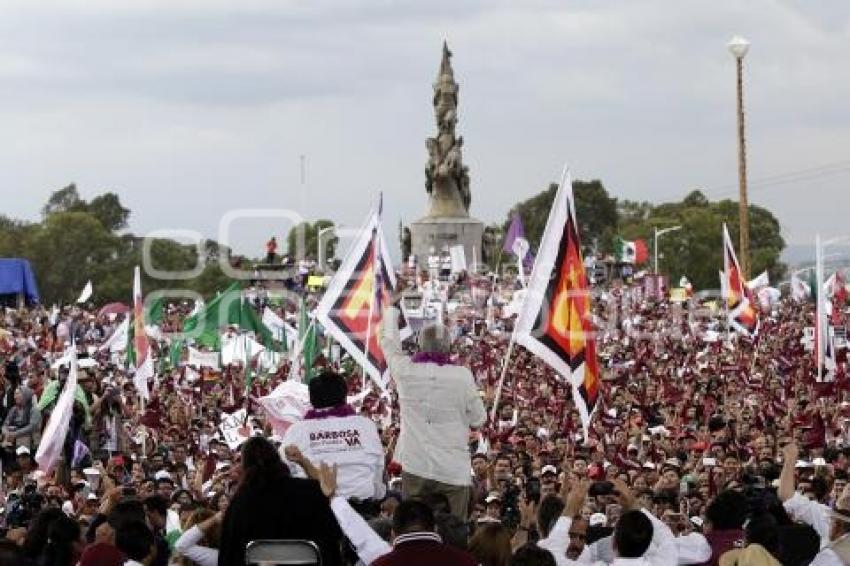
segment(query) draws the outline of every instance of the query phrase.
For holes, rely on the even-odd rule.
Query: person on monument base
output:
[[[272,236],[266,244],[267,254],[266,259],[266,263],[270,264],[274,262],[276,257],[277,243],[275,236]]]
[[[393,305],[384,312],[381,345],[390,371],[397,385],[401,423],[401,430],[397,450],[397,459],[402,465],[402,491],[405,498],[420,497],[433,493],[442,493],[448,498],[452,514],[467,520],[471,482],[471,462],[467,444],[469,429],[481,426],[486,420],[485,410],[470,369],[451,364],[449,331],[441,325],[434,325],[423,328],[419,338],[419,353],[410,358],[402,351],[398,327],[399,310]],[[400,298],[406,282],[399,280],[398,290],[394,296],[394,305]]]

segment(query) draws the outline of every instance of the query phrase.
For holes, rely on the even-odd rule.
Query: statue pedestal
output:
[[[474,265],[481,265],[482,243],[484,224],[475,218],[441,217],[425,217],[409,225],[411,236],[411,253],[416,257],[418,269],[427,269],[428,259],[432,249],[439,255],[444,249],[459,245],[463,245],[467,267],[470,271]]]

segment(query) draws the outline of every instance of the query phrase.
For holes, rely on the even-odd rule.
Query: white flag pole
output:
[[[507,351],[503,361],[502,367],[491,414],[491,422],[495,424],[498,407],[500,401],[504,380],[515,343],[515,337],[516,331],[514,326],[514,331],[512,332]]]

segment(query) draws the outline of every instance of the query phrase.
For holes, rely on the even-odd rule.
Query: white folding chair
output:
[[[246,548],[246,564],[261,566],[321,566],[321,554],[317,545],[313,541],[296,539],[271,539],[269,540],[256,540],[249,543]]]

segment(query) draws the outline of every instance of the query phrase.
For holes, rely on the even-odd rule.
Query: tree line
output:
[[[131,211],[124,207],[115,193],[107,192],[87,201],[81,198],[75,185],[71,184],[53,193],[42,209],[41,221],[29,222],[0,216],[0,257],[20,257],[29,260],[35,274],[42,302],[46,304],[65,304],[75,301],[86,282],[92,280],[94,288],[93,300],[100,304],[115,301],[129,303],[132,296],[132,275],[134,266],[142,264],[142,238],[125,231]],[[205,241],[205,257],[199,258],[195,245],[185,245],[169,239],[156,239],[149,242],[151,263],[158,269],[165,271],[190,270],[201,262],[203,270],[195,279],[174,281],[157,279],[142,271],[142,284],[145,292],[178,287],[198,292],[206,297],[227,286],[231,282],[218,266],[219,245],[211,240]]]
[[[659,272],[670,275],[671,284],[676,285],[682,276],[686,276],[697,289],[716,289],[719,285],[718,271],[723,267],[721,225],[726,222],[733,242],[737,244],[739,231],[739,210],[737,201],[730,200],[710,201],[701,191],[693,191],[680,201],[655,204],[645,201],[620,200],[611,196],[600,180],[584,181],[577,180],[572,183],[582,245],[586,253],[613,254],[615,237],[627,240],[645,239],[652,255],[653,229],[682,226],[681,230],[665,234],[659,247]],[[778,219],[768,209],[750,204],[749,209],[751,259],[751,277],[767,270],[774,283],[786,275],[787,267],[779,260],[785,245]],[[558,185],[554,183],[542,192],[513,206],[502,224],[488,226],[488,234],[501,245],[500,236],[505,233],[514,213],[519,213],[533,251],[538,246]]]
[[[93,282],[96,302],[130,301],[132,292],[131,274],[134,266],[142,263],[142,238],[126,231],[131,211],[124,207],[115,193],[106,192],[87,201],[81,198],[75,185],[71,184],[53,193],[43,207],[40,221],[28,222],[0,215],[0,257],[21,257],[29,260],[34,270],[43,303],[72,303],[88,280]],[[683,229],[664,235],[660,252],[660,271],[670,275],[674,285],[683,274],[699,289],[718,288],[718,272],[722,267],[722,222],[727,224],[734,242],[738,239],[738,202],[730,200],[711,201],[699,191],[694,191],[680,201],[657,204],[618,199],[611,196],[600,180],[574,180],[573,186],[582,244],[586,253],[613,253],[615,238],[645,239],[651,250],[653,229],[681,225]],[[143,271],[143,288],[146,292],[177,287],[195,291],[206,297],[228,286],[232,281],[220,268],[218,258],[220,252],[231,262],[247,269],[251,260],[231,256],[230,250],[210,239],[204,243],[204,257],[198,258],[197,246],[184,244],[168,239],[156,239],[148,242],[153,266],[162,271],[190,270],[200,263],[204,268],[196,278],[187,280],[160,280]],[[554,183],[535,196],[516,203],[510,210],[504,223],[492,224],[485,229],[485,260],[493,267],[498,262],[503,238],[513,214],[519,213],[533,251],[538,246],[558,186]],[[751,204],[749,210],[752,276],[767,270],[774,282],[785,276],[786,267],[779,259],[785,244],[778,221],[768,209]],[[327,219],[294,227],[286,237],[287,247],[295,253],[300,246],[307,255],[315,255],[318,230],[334,224]],[[326,257],[332,257],[337,238],[330,237]],[[303,232],[296,238],[297,229]]]

